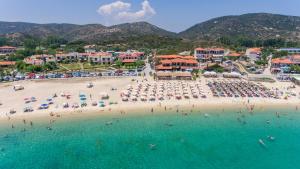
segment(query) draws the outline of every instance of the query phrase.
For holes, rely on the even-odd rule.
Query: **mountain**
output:
[[[269,39],[280,38],[291,41],[300,41],[300,17],[294,16],[288,16],[275,14],[261,13],[251,13],[253,14],[248,14],[232,16],[225,16],[216,18],[197,24],[186,30],[177,34],[160,28],[154,25],[144,22],[128,23],[111,26],[108,27],[100,24],[77,25],[75,24],[41,24],[18,22],[0,22],[0,35],[11,38],[18,39],[23,39],[29,36],[41,38],[45,38],[49,36],[57,36],[65,39],[71,42],[79,40],[90,42],[127,43],[133,40],[138,40],[141,44],[143,39],[148,39],[148,44],[158,39],[162,40],[164,43],[168,40],[174,41],[189,42],[195,43],[200,42],[216,42],[219,38],[224,37],[234,39],[243,38],[264,40]],[[167,36],[167,40],[163,38]]]
[[[261,13],[251,13],[253,14],[248,14],[233,16],[225,16],[212,19],[202,23],[197,24],[188,29],[184,31],[179,33],[179,36],[183,38],[188,39],[195,41],[208,40],[216,40],[221,37],[237,38],[241,37],[253,39],[259,39],[264,40],[268,39],[281,38],[288,40],[295,41],[300,41],[300,17],[294,16],[288,16],[275,14]]]
[[[176,35],[175,33],[164,30],[158,27],[145,22],[128,23],[107,27],[100,24],[77,25],[73,24],[41,24],[18,22],[0,22],[0,34],[4,35],[11,34],[20,33],[24,35],[29,36],[41,38],[45,38],[49,36],[58,36],[70,41],[82,40],[90,42],[110,40],[123,40],[130,37],[136,37],[145,35],[166,36],[175,37]]]

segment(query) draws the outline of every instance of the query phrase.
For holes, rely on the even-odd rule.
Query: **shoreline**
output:
[[[218,97],[213,97],[207,83],[210,79],[202,78],[197,81],[184,81],[187,83],[198,83],[203,93],[208,98],[188,99],[184,99],[178,100],[174,99],[159,101],[160,100],[141,102],[143,101],[131,102],[123,102],[120,96],[121,92],[131,85],[136,85],[144,80],[144,78],[137,78],[127,77],[129,78],[87,79],[68,79],[58,80],[36,81],[23,81],[6,84],[0,84],[0,102],[4,104],[0,106],[0,122],[7,121],[8,115],[13,119],[49,119],[51,112],[67,118],[78,115],[80,117],[98,115],[109,115],[114,114],[119,115],[121,111],[130,114],[136,114],[151,113],[151,109],[155,112],[176,112],[178,106],[178,111],[187,113],[191,111],[214,110],[221,111],[231,109],[235,110],[246,109],[253,105],[255,109],[279,109],[286,108],[295,109],[300,103],[300,87],[288,88],[293,84],[289,82],[263,83],[263,85],[270,89],[286,92],[293,92],[297,96],[290,96],[287,100],[283,99],[266,98]],[[58,95],[63,92],[70,93],[71,97],[70,100],[60,96],[54,99],[54,104],[50,106],[48,110],[35,110],[39,105],[45,102],[47,98],[51,97],[54,93]],[[88,106],[83,108],[73,109],[74,108],[63,109],[61,104],[66,103],[71,104],[80,102],[78,95],[83,92],[88,97],[86,101]],[[109,100],[105,101],[106,106],[102,108],[98,106],[95,107],[91,106],[92,102],[101,100],[98,95],[103,92],[109,93]],[[35,96],[38,101],[27,104],[24,103],[24,98]],[[16,84],[24,85],[25,89],[20,91],[13,91],[12,86]],[[24,106],[33,106],[34,112],[23,113]],[[86,88],[86,84],[93,81],[94,88]],[[13,108],[18,113],[10,115],[8,111]],[[176,83],[179,81],[159,81],[165,83]],[[109,105],[108,102],[117,102],[118,104]],[[146,82],[154,83],[156,81],[150,80]],[[113,88],[117,88],[117,90],[110,90]],[[165,111],[165,105],[167,108]]]
[[[219,101],[214,100],[214,102],[206,100],[205,102],[195,102],[176,104],[178,103],[169,104],[166,102],[156,103],[136,104],[132,104],[111,106],[104,108],[84,108],[64,110],[50,110],[28,113],[16,114],[9,116],[10,118],[4,116],[0,117],[0,121],[1,123],[18,121],[22,121],[23,119],[30,120],[41,120],[41,121],[53,119],[82,119],[95,117],[108,116],[123,116],[132,115],[136,116],[148,114],[153,114],[157,115],[169,113],[179,113],[183,115],[188,115],[189,113],[198,112],[204,113],[207,111],[225,112],[229,110],[236,111],[251,112],[250,107],[254,105],[253,112],[257,111],[268,110],[274,110],[289,109],[297,111],[298,101],[292,101],[288,100],[284,102],[283,100],[275,100],[262,102],[259,100],[250,100],[250,104],[245,100],[241,101],[225,100]],[[55,115],[50,116],[51,111]]]

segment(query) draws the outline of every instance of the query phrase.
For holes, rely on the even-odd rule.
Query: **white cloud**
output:
[[[108,4],[100,6],[97,12],[102,15],[109,15],[115,12],[120,11],[129,10],[131,6],[131,4],[129,3],[125,3],[121,1],[118,1]]]
[[[131,6],[133,6],[129,3],[126,3],[121,1],[117,1],[112,3],[100,6],[98,10],[98,13],[107,19],[112,20],[119,23],[122,22],[132,22],[145,20],[150,18],[156,14],[155,10],[152,8],[148,0],[144,0],[141,5],[142,5],[142,9],[139,10],[134,12],[135,11],[131,11]]]

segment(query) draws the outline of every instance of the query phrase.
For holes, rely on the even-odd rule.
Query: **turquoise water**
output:
[[[300,113],[292,110],[281,110],[280,118],[277,117],[274,110],[263,111],[252,114],[245,112],[241,114],[236,111],[221,112],[215,111],[208,111],[209,117],[205,117],[204,112],[195,111],[184,117],[181,113],[175,113],[136,115],[112,115],[81,119],[65,120],[60,119],[52,125],[52,130],[47,130],[48,122],[34,122],[34,126],[19,124],[13,129],[6,125],[0,129],[0,169],[182,169],[186,168],[219,169],[300,169]],[[259,144],[258,139],[263,139],[266,145],[265,147]],[[274,136],[276,140],[272,141],[267,139],[268,135]],[[20,131],[25,127],[26,131]],[[265,123],[269,120],[270,124]]]

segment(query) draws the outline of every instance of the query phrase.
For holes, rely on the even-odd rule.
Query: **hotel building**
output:
[[[222,48],[196,48],[194,54],[198,61],[202,62],[206,62],[210,61],[220,63],[223,61],[225,53],[225,50]]]

